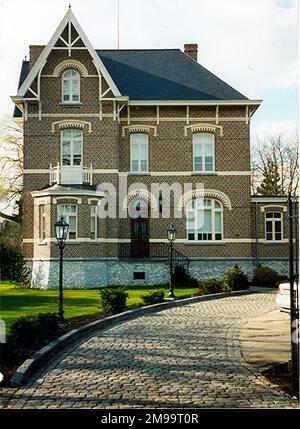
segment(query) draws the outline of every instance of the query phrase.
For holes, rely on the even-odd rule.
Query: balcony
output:
[[[71,185],[79,185],[86,184],[93,185],[92,177],[93,168],[92,170],[92,164],[90,164],[90,167],[83,167],[82,165],[76,166],[62,166],[58,163],[54,168],[50,163],[50,187],[54,184]]]

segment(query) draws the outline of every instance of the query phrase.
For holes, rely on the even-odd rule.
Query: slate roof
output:
[[[96,50],[96,51],[114,82],[122,95],[127,96],[132,100],[247,100],[247,98],[239,92],[178,49],[150,49],[148,50]],[[26,77],[29,72],[29,61],[23,60],[18,87],[19,89]],[[19,109],[15,106],[14,117],[21,117],[22,115]]]
[[[19,89],[27,76],[29,72],[29,61],[25,60],[23,60],[22,63],[19,81],[18,85],[18,89]],[[21,112],[17,106],[15,106],[14,111],[13,117],[15,118],[22,117],[22,113]]]
[[[247,98],[236,90],[178,49],[158,50],[98,50],[96,51],[122,95],[129,96],[131,100],[246,100]]]

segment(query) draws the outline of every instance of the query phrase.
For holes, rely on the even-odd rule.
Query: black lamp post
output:
[[[65,221],[62,215],[59,220],[54,224],[55,234],[57,241],[58,246],[60,250],[60,256],[59,279],[59,309],[58,313],[59,317],[59,324],[62,325],[66,322],[63,315],[63,251],[68,234],[69,224]]]
[[[169,228],[167,230],[168,237],[170,248],[170,289],[168,297],[171,298],[175,298],[174,292],[173,289],[173,245],[175,241],[177,231],[175,227],[174,227],[172,223]]]

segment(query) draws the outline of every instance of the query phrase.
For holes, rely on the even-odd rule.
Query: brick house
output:
[[[16,106],[14,117],[23,124],[24,136],[23,248],[26,259],[33,270],[33,287],[56,287],[58,276],[58,254],[53,225],[62,213],[70,226],[64,257],[64,286],[72,288],[138,284],[161,284],[169,281],[167,228],[172,222],[177,230],[175,258],[178,263],[187,264],[192,275],[198,278],[222,276],[224,271],[237,263],[251,276],[254,268],[258,263],[274,267],[283,273],[287,271],[287,220],[286,199],[282,197],[271,198],[251,197],[250,182],[250,125],[252,116],[261,104],[261,100],[250,100],[197,63],[197,44],[186,44],[184,53],[178,49],[136,50],[95,50],[84,33],[70,8],[47,46],[30,46],[30,60],[23,61],[18,92],[12,99]],[[168,185],[173,191],[169,196]]]

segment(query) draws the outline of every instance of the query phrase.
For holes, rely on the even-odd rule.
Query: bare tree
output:
[[[7,120],[1,122],[0,141],[0,199],[3,208],[0,212],[0,216],[5,219],[14,221],[19,223],[21,219],[21,199],[23,184],[23,135],[22,130],[16,123],[11,120]],[[5,213],[7,209],[12,214]]]
[[[263,189],[273,189],[273,195],[282,195],[286,196],[290,193],[292,195],[297,195],[299,188],[299,156],[298,137],[290,139],[285,138],[282,134],[278,134],[268,139],[259,140],[257,145],[252,148],[252,176],[251,185],[253,194],[261,194]],[[262,186],[263,183],[270,186]],[[269,182],[273,179],[273,184]]]

